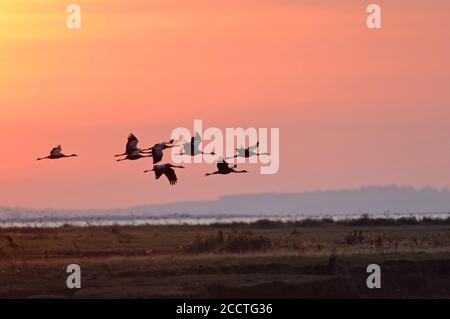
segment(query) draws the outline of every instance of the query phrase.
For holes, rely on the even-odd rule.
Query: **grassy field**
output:
[[[450,297],[450,225],[445,223],[366,225],[362,223],[282,223],[262,221],[252,224],[212,225],[208,226],[123,226],[40,228],[0,228],[0,257],[0,298],[174,298],[334,298],[405,298],[424,297],[429,298]],[[67,289],[65,267],[73,263],[80,264],[82,271],[82,289]],[[368,289],[366,285],[366,266],[372,263],[380,264],[382,271],[382,289]]]

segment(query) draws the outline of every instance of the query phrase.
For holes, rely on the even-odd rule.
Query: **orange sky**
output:
[[[184,200],[211,199],[224,194],[329,189],[379,184],[450,187],[450,18],[450,2],[417,0],[381,1],[383,29],[371,31],[365,26],[367,1],[309,0],[231,0],[226,1],[194,0],[73,0],[82,7],[82,29],[73,31],[66,28],[66,0],[0,0],[0,205],[48,208],[105,208]],[[168,139],[173,127],[193,127],[193,119],[202,119],[205,127],[279,127],[281,139],[280,172],[275,175],[260,175],[258,164],[239,165],[252,173],[248,175],[203,177],[204,173],[216,169],[208,165],[192,165],[179,173],[180,183],[172,188],[165,180],[156,182],[152,176],[141,174],[152,165],[146,161],[116,163],[112,155],[123,150],[127,134],[133,131],[146,145]],[[56,144],[62,144],[67,153],[80,153],[77,159],[35,162],[35,158],[44,155]]]

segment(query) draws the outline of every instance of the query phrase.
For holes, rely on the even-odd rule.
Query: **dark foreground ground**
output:
[[[0,250],[0,298],[232,298],[450,298],[450,224],[408,224],[380,225],[320,223],[316,224],[274,223],[264,221],[249,225],[175,226],[120,226],[46,229],[28,228],[0,229]],[[65,266],[78,263],[82,270],[81,289],[67,289]],[[381,265],[381,289],[368,289],[366,285],[366,266],[373,263]]]

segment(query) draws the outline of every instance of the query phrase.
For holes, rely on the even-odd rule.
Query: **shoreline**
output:
[[[108,226],[163,226],[200,225],[209,226],[217,224],[223,225],[244,224],[253,224],[262,222],[283,223],[301,223],[309,222],[321,224],[340,223],[344,225],[348,222],[353,223],[355,226],[367,224],[397,225],[408,224],[418,224],[425,221],[429,224],[450,224],[450,213],[393,213],[391,214],[363,214],[327,216],[306,215],[254,216],[218,216],[213,217],[203,216],[169,216],[153,217],[125,216],[120,218],[108,216],[107,217],[85,218],[47,219],[6,220],[0,220],[0,229],[9,228],[46,228]]]

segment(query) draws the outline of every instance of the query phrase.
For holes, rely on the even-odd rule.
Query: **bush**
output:
[[[355,231],[351,232],[350,232],[346,234],[344,238],[344,242],[349,245],[357,244],[359,243],[363,243],[365,239],[365,238],[363,235],[362,231],[353,230]]]
[[[214,252],[230,252],[239,253],[253,251],[265,251],[273,247],[273,243],[271,239],[263,236],[257,236],[241,232],[235,232],[225,235],[222,231],[218,231],[216,234],[197,235],[193,242],[182,248],[186,251],[191,253]]]

